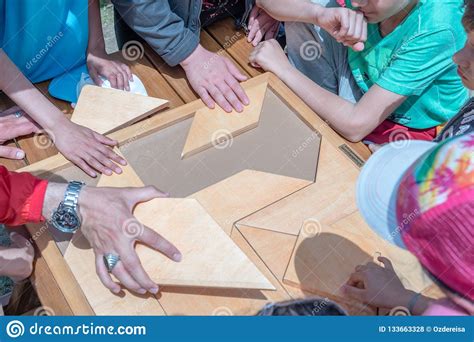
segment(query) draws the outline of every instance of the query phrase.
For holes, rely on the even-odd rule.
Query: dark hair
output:
[[[465,12],[462,21],[464,27],[468,32],[473,31],[474,31],[474,0],[465,0],[464,2],[465,8]]]
[[[257,316],[344,316],[348,314],[345,311],[335,303],[326,298],[314,298],[310,299],[306,299],[286,301],[287,302],[271,303],[267,304],[262,310],[257,313]]]

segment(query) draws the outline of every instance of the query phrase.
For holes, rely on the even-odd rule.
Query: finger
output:
[[[104,263],[103,256],[104,255],[97,254],[96,257],[96,272],[99,278],[103,285],[111,291],[116,294],[120,292],[121,290],[120,286],[111,279],[110,274],[109,274]]]
[[[346,295],[352,298],[356,299],[360,301],[364,301],[366,289],[361,289],[353,286],[347,285],[343,285],[341,289]]]
[[[122,77],[124,81],[124,90],[129,92],[130,90],[129,80],[129,76],[126,71],[122,68],[119,67],[120,71],[121,71]]]
[[[77,166],[81,169],[87,174],[91,177],[93,178],[97,177],[97,173],[89,166],[83,158],[78,157],[76,158],[72,158],[71,161]]]
[[[388,258],[381,256],[379,258],[378,256],[378,261],[382,262],[385,268],[390,270],[394,271],[394,268],[392,263]]]
[[[124,167],[127,163],[125,159],[124,159],[116,153],[110,148],[105,146],[101,146],[101,152],[108,158],[118,164],[124,165]],[[122,169],[116,165],[114,165],[114,172],[118,173],[119,175],[122,171]]]
[[[226,58],[224,58],[224,62],[226,63],[228,69],[231,73],[238,81],[242,82],[247,80],[249,78],[239,71],[239,70],[235,65],[235,64]]]
[[[340,20],[340,25],[339,30],[336,31],[336,37],[338,41],[341,41],[346,35],[348,31],[350,22],[349,21],[349,14],[347,11],[343,11],[339,18]]]
[[[352,49],[357,52],[363,51],[365,48],[365,44],[361,42],[359,42],[357,43],[353,45],[352,44]]]
[[[101,163],[101,161],[93,154],[89,152],[84,152],[86,153],[83,157],[87,164],[100,173],[108,175],[112,175],[112,170],[109,169]]]
[[[144,269],[132,245],[130,247],[119,251],[122,258],[122,261],[125,268],[138,284],[144,289],[154,294],[158,293],[158,285],[154,282],[151,279]]]
[[[25,158],[25,152],[19,148],[7,146],[0,146],[0,157],[8,159],[19,160]]]
[[[367,268],[366,265],[357,265],[355,268],[356,272],[361,272],[365,270]]]
[[[278,29],[279,29],[280,25],[279,21],[273,24],[273,25],[268,31],[265,35],[265,40],[274,39],[276,37]]]
[[[228,113],[232,112],[232,107],[223,94],[216,86],[211,86],[209,90],[208,90],[214,101],[223,109]]]
[[[133,208],[137,203],[147,202],[153,199],[158,198],[162,198],[169,197],[168,193],[160,191],[156,187],[152,186],[148,186],[140,188],[124,188],[125,194],[125,198],[129,199],[129,207]]]
[[[363,27],[364,17],[361,13],[357,13],[356,18],[356,24],[355,28],[354,39],[360,42],[362,41]]]
[[[109,159],[106,153],[103,153],[100,149],[93,152],[92,153],[92,154],[97,161],[103,166],[105,170],[103,173],[109,176],[111,176],[113,172],[118,173],[116,174],[121,174],[122,172],[121,168],[119,167]]]
[[[364,283],[366,282],[366,276],[363,272],[357,271],[351,274],[347,282],[347,284],[354,286],[355,284]]]
[[[20,121],[12,127],[7,131],[5,136],[6,140],[8,140],[22,136],[28,135],[32,133],[34,133],[38,131],[38,127],[26,118],[22,117],[23,120]]]
[[[121,71],[121,69],[116,69],[114,72],[115,75],[117,80],[117,89],[122,90],[124,90],[124,84],[125,82],[124,77]]]
[[[368,32],[368,28],[367,23],[364,17],[362,25],[362,31],[361,42],[366,42],[367,40]]]
[[[101,134],[94,132],[94,136],[97,141],[103,144],[110,146],[115,146],[119,143],[117,141],[109,138]]]
[[[254,6],[252,9],[251,14],[250,12],[248,27],[250,29],[252,28],[255,21],[258,15],[259,9],[257,6]]]
[[[239,103],[244,103],[242,104],[247,105],[249,104],[249,100],[244,90],[240,84],[233,78],[227,78],[226,81],[227,85],[231,88],[234,94],[236,94],[239,100]]]
[[[226,99],[238,113],[243,111],[243,106],[242,104],[232,89],[228,85],[228,84],[224,82],[218,85],[219,90],[223,93]]]
[[[247,40],[249,43],[252,42],[256,34],[259,29],[259,26],[257,22],[253,22],[255,23],[250,27],[250,29],[248,33]]]
[[[353,40],[355,36],[356,26],[357,17],[356,12],[352,11],[351,10],[349,17],[349,28],[346,35],[346,40]]]
[[[110,74],[110,75],[106,77],[110,83],[111,87],[117,89],[118,87],[117,83],[118,85],[117,76],[114,74]]]
[[[126,64],[122,63],[121,66],[122,70],[124,70],[127,75],[127,79],[131,82],[133,82],[133,75],[130,67]]]
[[[177,262],[181,261],[182,257],[180,252],[172,243],[167,240],[162,236],[148,227],[144,227],[144,229],[140,238],[140,241],[160,252],[172,260]]]
[[[102,86],[103,82],[101,78],[99,76],[95,68],[90,68],[89,71],[89,75],[94,82],[97,86]]]
[[[123,286],[129,290],[136,292],[140,294],[144,294],[148,291],[147,290],[143,288],[136,282],[125,268],[123,264],[120,260],[115,266],[112,271],[112,273]]]
[[[208,92],[205,88],[201,87],[196,91],[201,99],[208,108],[213,109],[215,108],[215,103],[211,96],[210,96]]]

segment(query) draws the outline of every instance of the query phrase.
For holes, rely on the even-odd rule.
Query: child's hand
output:
[[[123,90],[130,91],[130,87],[129,82],[133,80],[133,77],[129,66],[123,63],[115,61],[109,59],[105,53],[97,53],[89,51],[87,58],[87,64],[90,76],[97,86],[101,86],[103,82],[100,77],[104,77],[109,81],[112,88]]]
[[[392,263],[386,258],[380,257],[377,259],[385,265],[383,267],[373,262],[369,262],[365,265],[361,265],[357,266],[354,273],[350,277],[347,283],[342,289],[347,295],[362,302],[367,304],[390,309],[397,306],[407,306],[414,293],[406,289],[395,272]]]
[[[66,119],[61,123],[56,125],[51,137],[59,151],[69,160],[86,172],[90,177],[97,177],[96,171],[110,176],[113,172],[120,174],[123,170],[116,164],[126,165],[126,161],[110,149],[118,143],[87,128],[73,123]]]
[[[344,8],[319,8],[319,9],[316,15],[316,24],[321,27],[334,37],[339,42],[350,47],[355,51],[363,51],[365,47],[365,43],[367,39],[367,22],[363,14],[363,13]]]
[[[0,247],[0,275],[7,276],[16,282],[23,280],[29,277],[33,269],[34,249],[30,242],[18,233],[11,233],[10,237],[12,241],[11,247]]]
[[[275,39],[272,39],[267,41],[262,42],[255,47],[250,56],[249,59],[252,66],[261,68],[266,71],[270,71],[274,73],[279,76],[281,72],[292,67],[288,59],[283,50],[279,44]]]
[[[1,145],[10,140],[15,138],[33,133],[39,132],[41,130],[34,121],[25,113],[19,107],[15,106],[5,111],[0,113],[0,145]],[[25,155],[24,151],[16,147],[4,146],[0,146],[0,158],[19,159],[23,159]],[[18,117],[14,113],[18,113],[22,116]]]
[[[249,31],[247,39],[253,46],[257,46],[262,40],[267,40],[275,38],[280,24],[280,22],[274,19],[262,9],[256,6],[254,6],[251,12],[248,25],[248,29]]]

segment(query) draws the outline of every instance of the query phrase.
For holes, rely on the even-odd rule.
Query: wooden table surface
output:
[[[185,77],[184,71],[179,67],[170,67],[149,47],[145,45],[143,57],[133,62],[126,61],[120,51],[111,56],[117,58],[130,65],[132,70],[144,83],[150,96],[168,99],[170,103],[170,110],[197,99],[197,95],[191,88]],[[263,73],[248,64],[248,57],[252,49],[251,45],[246,41],[245,32],[235,30],[234,22],[230,19],[226,19],[213,25],[201,33],[201,43],[205,48],[232,59],[242,72],[251,78]],[[0,164],[5,166],[10,170],[16,170],[54,155],[59,152],[47,137],[31,135],[27,137],[22,137],[8,143],[8,145],[21,147],[26,153],[25,159],[20,161],[13,161],[0,158]],[[64,300],[57,284],[56,284],[49,268],[40,255],[36,260],[34,273],[31,278],[41,300],[46,297],[48,303],[53,303],[56,308],[61,307]],[[44,82],[36,85],[39,90],[67,116],[71,116],[73,109],[70,104],[53,98],[48,94],[47,89],[49,82]],[[366,160],[370,155],[369,150],[362,144],[355,144],[346,142],[359,156],[362,160]],[[0,94],[0,110],[4,110],[14,105],[5,95]],[[56,312],[56,314],[70,314],[69,308],[64,307],[64,312]]]

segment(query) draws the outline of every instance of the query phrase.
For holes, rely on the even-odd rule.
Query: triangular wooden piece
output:
[[[97,86],[87,85],[82,90],[71,119],[72,122],[89,128],[101,134],[107,134],[125,127],[150,115],[168,106],[168,101],[163,99],[155,98],[132,93],[115,89],[102,88]]]
[[[195,199],[182,199],[160,198],[136,206],[134,214],[138,221],[130,222],[130,230],[139,235],[144,226],[150,227],[178,247],[183,255],[182,261],[178,263],[173,261],[156,251],[144,245],[137,244],[136,249],[143,266],[157,284],[164,285],[197,287],[238,288],[275,290],[274,286],[267,279]],[[142,182],[131,166],[125,166],[122,174],[109,176],[104,175],[99,179],[98,187],[132,187],[143,186]],[[85,254],[74,253],[75,245],[75,236],[72,243],[66,251],[66,258],[72,269],[76,263],[84,263]],[[94,253],[90,249],[88,257],[92,263],[94,259]],[[75,260],[74,255],[81,255],[81,259]],[[96,270],[90,269],[91,275]],[[80,274],[81,277],[91,276]]]
[[[250,104],[246,106],[243,112],[239,113],[235,111],[228,113],[216,105],[216,109],[202,108],[196,112],[184,147],[182,153],[182,159],[203,151],[213,146],[222,145],[239,135],[258,126],[259,121],[268,84],[263,83],[246,90],[248,96],[250,100]]]

